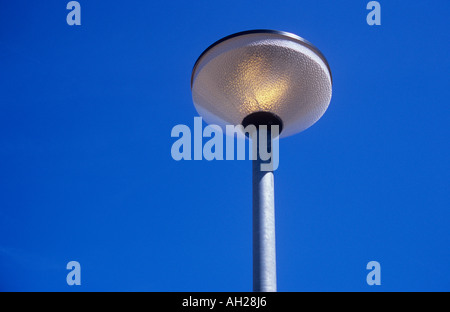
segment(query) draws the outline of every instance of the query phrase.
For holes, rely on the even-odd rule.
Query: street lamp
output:
[[[196,61],[191,75],[191,87],[195,108],[207,123],[219,125],[224,129],[226,125],[253,125],[257,127],[266,126],[269,130],[266,134],[268,149],[271,150],[273,140],[270,130],[271,126],[278,126],[281,138],[303,131],[312,125],[324,114],[330,102],[332,93],[332,80],[330,68],[325,58],[319,50],[307,41],[291,33],[271,30],[250,30],[230,35],[216,42],[207,48]],[[274,178],[272,170],[266,171],[261,170],[261,166],[265,161],[258,156],[253,161],[253,291],[276,291],[275,229],[274,212]],[[257,140],[253,138],[252,143],[256,144]],[[259,130],[256,139],[261,134]]]

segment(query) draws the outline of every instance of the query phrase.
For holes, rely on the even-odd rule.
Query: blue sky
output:
[[[250,29],[275,29],[295,33],[314,43],[328,59],[333,75],[333,96],[329,109],[319,122],[304,132],[280,141],[280,163],[275,179],[278,291],[450,291],[449,100],[449,60],[448,1],[381,1],[381,26],[366,25],[366,1],[85,1],[81,0],[81,26],[66,25],[66,1],[1,1],[0,11],[0,291],[252,291],[251,161],[174,161],[171,156],[171,129],[178,124],[192,125],[197,114],[191,100],[190,77],[195,60],[211,43],[229,34]],[[66,264],[73,259],[81,263],[81,286],[66,285]],[[373,259],[381,264],[381,286],[366,285],[366,264]]]

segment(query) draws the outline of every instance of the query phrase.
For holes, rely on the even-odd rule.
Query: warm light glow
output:
[[[267,59],[259,53],[252,56],[239,62],[236,67],[236,74],[231,76],[224,92],[228,92],[232,89],[241,88],[246,88],[246,93],[240,93],[242,105],[238,108],[242,113],[247,114],[258,111],[272,111],[275,105],[280,102],[290,86],[289,81],[282,78],[274,79]]]
[[[224,127],[228,124],[238,125],[250,114],[261,111],[271,112],[280,118],[283,123],[283,131],[281,137],[287,136],[304,130],[316,122],[326,110],[330,101],[332,92],[331,74],[324,58],[311,46],[297,38],[281,33],[268,33],[262,32],[241,35],[225,40],[209,49],[199,60],[193,71],[192,86],[193,101],[197,110],[206,122]]]

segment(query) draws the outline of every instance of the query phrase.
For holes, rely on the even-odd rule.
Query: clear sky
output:
[[[278,291],[450,291],[449,100],[449,1],[381,1],[381,26],[369,26],[366,21],[368,1],[261,1],[91,1],[81,0],[81,26],[68,26],[66,1],[0,1],[0,290],[55,291],[252,291],[251,161],[174,161],[171,156],[171,129],[178,124],[192,125],[197,114],[191,100],[190,77],[194,62],[205,48],[226,35],[249,29],[275,29],[295,33],[316,45],[328,59],[333,75],[333,96],[328,110],[320,121],[303,133],[280,140],[280,163],[275,179]],[[81,264],[81,286],[66,285],[67,263],[74,260]],[[373,260],[381,264],[381,286],[366,285],[367,263]]]

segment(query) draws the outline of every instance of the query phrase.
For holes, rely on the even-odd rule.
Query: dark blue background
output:
[[[174,161],[171,157],[171,128],[178,124],[193,126],[195,111],[190,94],[190,76],[195,60],[206,47],[220,38],[239,31],[262,28],[284,30],[300,35],[315,44],[329,60],[334,79],[333,97],[328,111],[316,125],[301,134],[280,140],[280,166],[276,173],[276,208],[278,283],[279,291],[385,291],[450,290],[449,169],[449,60],[448,1],[381,1],[381,26],[366,25],[366,1],[91,1],[81,0],[81,26],[66,25],[66,1],[0,1],[0,290],[114,291],[118,290],[171,291],[252,291],[251,215],[251,163],[247,161]],[[82,286],[66,285],[66,264],[73,259],[81,263]],[[382,286],[368,286],[366,264],[373,259],[381,263]]]

